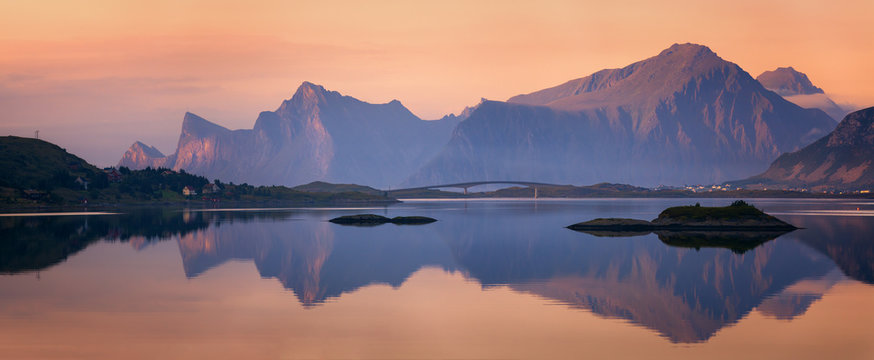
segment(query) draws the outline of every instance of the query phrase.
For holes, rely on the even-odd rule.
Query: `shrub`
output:
[[[736,200],[729,206],[736,207],[743,207],[752,206],[742,200]]]

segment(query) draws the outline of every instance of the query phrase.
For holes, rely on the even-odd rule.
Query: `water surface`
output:
[[[601,199],[553,201],[488,200],[484,201],[410,202],[385,208],[305,209],[143,209],[122,214],[6,217],[0,219],[0,283],[0,358],[84,357],[89,358],[406,358],[599,358],[871,358],[874,353],[874,241],[874,202],[837,200],[752,200],[758,207],[804,229],[742,246],[707,246],[651,234],[631,237],[600,237],[564,229],[569,224],[597,217],[654,218],[664,207],[683,204],[724,205],[732,200],[644,199]],[[351,227],[328,223],[330,217],[371,212],[386,216],[422,215],[439,219],[436,223],[418,226]]]

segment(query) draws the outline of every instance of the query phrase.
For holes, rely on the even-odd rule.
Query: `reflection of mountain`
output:
[[[370,284],[383,283],[398,287],[414,272],[424,266],[433,265],[451,269],[451,257],[443,243],[436,238],[419,235],[415,231],[396,227],[370,228],[363,232],[347,229],[340,229],[335,225],[325,222],[286,221],[260,223],[255,226],[237,226],[231,225],[212,228],[190,234],[179,239],[179,246],[187,276],[194,277],[211,268],[231,259],[252,259],[262,277],[275,277],[287,288],[293,291],[303,305],[313,305]],[[405,232],[412,236],[402,236]]]
[[[646,238],[640,239],[588,240],[576,251],[565,256],[578,258],[579,266],[555,269],[555,276],[545,279],[508,279],[513,288],[551,298],[607,316],[627,319],[658,331],[675,342],[693,342],[706,340],[721,328],[741,319],[765,298],[806,277],[822,275],[832,266],[828,260],[805,253],[805,249],[792,242],[779,241],[765,244],[743,255],[738,255],[724,249],[706,249],[696,250],[667,247]],[[527,261],[539,261],[533,258]]]
[[[276,278],[305,305],[314,305],[371,284],[401,285],[409,275],[426,265],[459,270],[486,286],[498,285],[548,298],[604,316],[625,319],[652,329],[674,342],[694,342],[707,340],[721,328],[733,324],[755,309],[769,317],[789,320],[801,314],[840,278],[830,256],[847,275],[872,284],[872,247],[866,236],[874,226],[872,219],[836,217],[793,217],[787,220],[806,228],[764,243],[739,254],[724,248],[666,246],[654,235],[631,238],[597,238],[561,228],[561,221],[526,222],[532,213],[515,209],[496,216],[442,212],[441,221],[429,227],[382,226],[373,228],[340,227],[314,218],[300,219],[296,216],[312,216],[312,212],[188,212],[168,211],[100,217],[0,218],[2,240],[0,244],[0,272],[11,272],[48,267],[102,237],[130,242],[137,247],[162,239],[177,238],[186,276],[194,277],[229,260],[252,260],[261,276]],[[40,248],[29,253],[20,250],[31,242]]]
[[[797,238],[803,243],[813,248],[832,259],[844,274],[856,280],[869,284],[874,284],[874,240],[871,235],[874,228],[874,219],[867,217],[799,216],[791,220],[805,230],[793,233],[792,237]]]
[[[779,293],[765,300],[757,307],[757,311],[767,316],[783,320],[791,320],[805,313],[812,304],[822,298],[825,293],[836,283],[844,278],[839,271],[835,269],[821,278],[805,280],[800,281],[790,286]]]
[[[470,276],[486,284],[507,284],[512,288],[546,297],[605,316],[627,319],[657,331],[675,342],[694,342],[706,340],[723,327],[738,321],[768,297],[802,279],[824,275],[834,266],[828,259],[791,240],[770,241],[743,254],[737,254],[727,249],[703,248],[699,250],[666,246],[655,239],[654,235],[631,238],[597,238],[577,233],[556,238],[543,238],[534,230],[528,231],[506,224],[494,224],[489,227],[490,232],[506,227],[509,232],[486,235],[474,226],[463,237],[449,241],[453,254]]]

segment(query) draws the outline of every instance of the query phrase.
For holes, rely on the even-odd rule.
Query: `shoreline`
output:
[[[46,211],[57,212],[68,210],[83,211],[91,212],[96,211],[153,208],[180,208],[203,209],[228,208],[242,208],[246,207],[253,208],[288,207],[338,207],[354,205],[373,206],[388,206],[402,203],[394,198],[385,200],[350,200],[321,202],[317,201],[300,201],[278,200],[252,201],[206,201],[198,200],[179,202],[148,202],[126,203],[102,203],[67,205],[28,204],[27,206],[14,206],[0,205],[0,212],[17,212],[26,213]]]

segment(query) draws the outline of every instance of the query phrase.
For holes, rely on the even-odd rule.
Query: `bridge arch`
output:
[[[524,181],[506,180],[508,181],[478,181],[435,185],[415,187],[399,189],[394,189],[387,192],[398,192],[405,191],[424,190],[446,188],[460,188],[464,190],[464,194],[468,194],[468,189],[475,186],[495,184],[521,185],[534,188],[535,194],[535,199],[537,196],[537,188],[544,186],[559,186],[561,185],[547,183]]]

